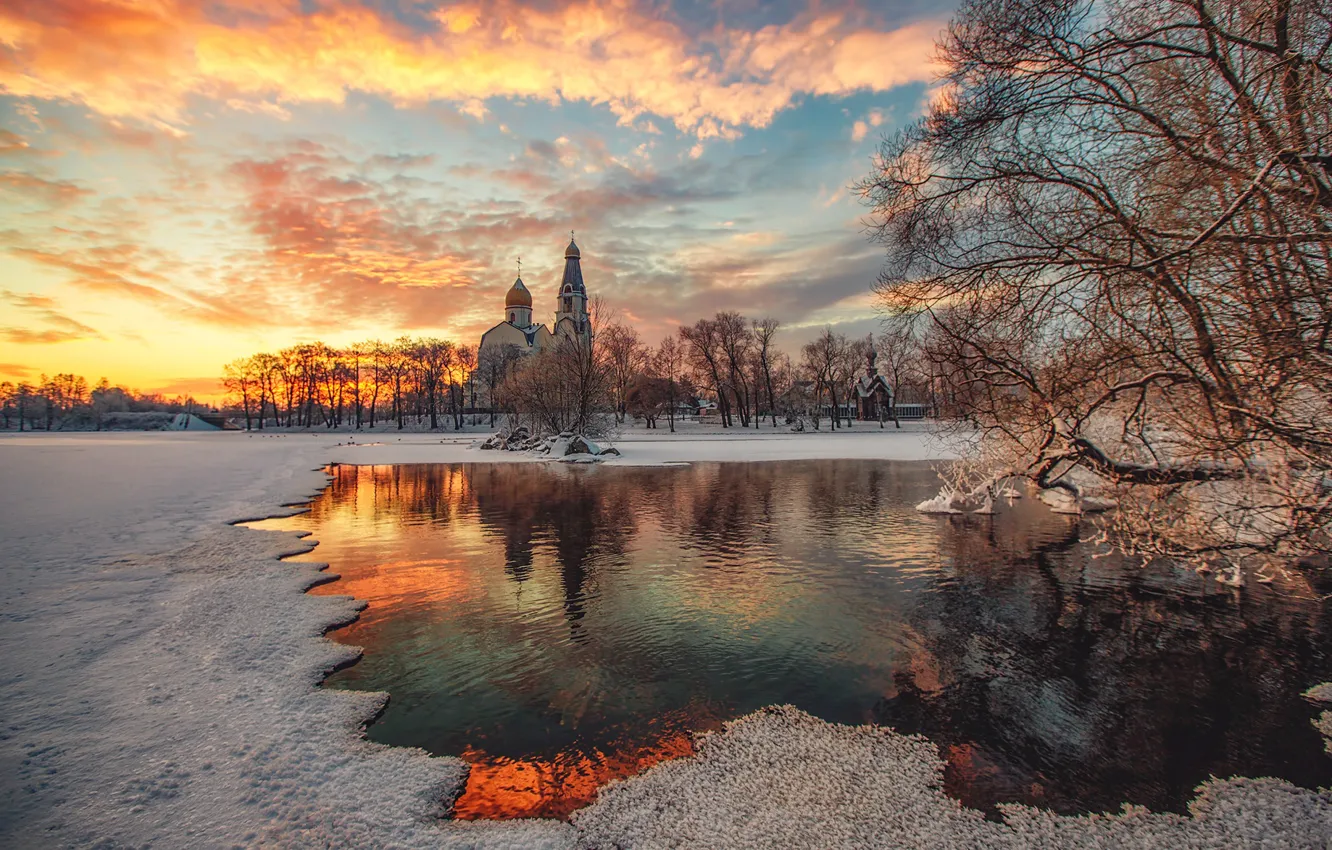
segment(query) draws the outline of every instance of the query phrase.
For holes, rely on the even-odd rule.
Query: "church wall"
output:
[[[529,346],[525,334],[517,328],[505,322],[500,324],[483,334],[478,351],[490,345],[514,345],[523,350],[527,350]]]

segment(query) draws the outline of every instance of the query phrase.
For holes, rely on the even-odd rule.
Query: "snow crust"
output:
[[[1148,848],[1325,847],[1332,836],[1332,793],[1309,791],[1272,779],[1210,780],[1190,806],[1191,817],[1154,813],[1128,805],[1121,814],[1069,817],[1018,805],[1002,806],[1004,823],[991,822],[942,793],[944,763],[933,745],[920,736],[905,736],[881,727],[832,725],[789,706],[768,708],[727,724],[723,732],[701,737],[696,756],[659,764],[643,774],[605,787],[594,804],[573,816],[588,847],[975,848]]]
[[[316,565],[276,559],[315,545],[293,533],[254,530],[227,523],[289,511],[328,482],[318,469],[330,461],[367,463],[472,461],[509,462],[506,452],[480,452],[424,434],[378,446],[338,446],[340,435],[203,433],[0,435],[0,571],[6,596],[0,631],[6,664],[0,682],[0,846],[189,846],[562,848],[571,847],[1150,847],[1322,847],[1332,840],[1332,798],[1270,779],[1208,782],[1187,818],[1130,810],[1121,815],[1071,818],[1011,805],[1002,824],[991,823],[941,793],[941,763],[933,744],[881,728],[835,726],[788,708],[764,709],[704,738],[696,757],[658,765],[641,776],[610,786],[570,825],[551,821],[455,822],[440,820],[465,779],[463,762],[365,741],[362,728],[382,709],[386,695],[317,689],[322,675],[355,659],[357,651],[325,639],[324,631],[353,619],[362,605],[346,596],[304,596],[303,590],[328,578]],[[864,457],[928,458],[936,452],[923,433],[878,433],[622,438],[623,462]],[[1319,728],[1332,738],[1332,713],[1324,712]],[[1329,685],[1309,691],[1310,698],[1332,698]]]

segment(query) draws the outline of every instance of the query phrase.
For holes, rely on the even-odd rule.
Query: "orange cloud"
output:
[[[35,319],[45,324],[45,328],[35,328],[10,326],[0,327],[0,335],[13,344],[45,344],[102,338],[101,334],[91,327],[57,311],[55,300],[49,297],[32,294],[21,294],[0,290],[0,299],[32,314]]]
[[[11,171],[0,171],[0,196],[8,196],[17,201],[39,200],[48,205],[62,205],[93,193],[69,181],[57,180],[48,180],[29,172]]]
[[[940,24],[923,23],[883,32],[846,13],[807,15],[753,32],[719,28],[699,36],[628,0],[530,8],[512,2],[463,4],[433,9],[433,29],[419,33],[364,7],[323,2],[313,14],[301,14],[295,1],[252,0],[204,6],[184,0],[15,0],[0,10],[0,89],[15,96],[78,101],[107,116],[135,117],[167,128],[188,124],[188,97],[200,95],[240,108],[285,115],[283,103],[317,102],[342,103],[349,91],[362,91],[408,106],[444,99],[481,118],[485,115],[484,99],[495,97],[604,104],[627,125],[646,112],[667,118],[682,131],[704,137],[733,138],[742,127],[763,127],[802,95],[842,95],[934,79],[933,45]]]

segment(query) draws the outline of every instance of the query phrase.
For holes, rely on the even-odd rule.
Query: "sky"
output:
[[[575,231],[589,291],[650,342],[721,309],[782,320],[788,350],[829,324],[857,336],[877,327],[870,292],[883,252],[867,240],[854,182],[868,174],[879,138],[918,118],[936,86],[935,44],[951,9],[921,0],[853,4],[818,0],[664,0],[447,2],[408,0],[8,0],[0,6],[0,380],[33,380],[41,373],[71,372],[148,391],[214,397],[223,363],[314,339],[341,346],[359,340],[431,335],[471,344],[503,317],[503,300],[521,262],[537,321],[550,321],[570,231]]]

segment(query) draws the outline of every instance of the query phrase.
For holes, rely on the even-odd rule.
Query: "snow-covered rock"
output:
[[[1111,499],[1087,495],[1076,495],[1067,490],[1060,488],[1041,489],[1036,497],[1042,502],[1051,508],[1052,512],[1060,514],[1077,515],[1107,511],[1117,507],[1117,502]]]
[[[916,505],[915,510],[922,513],[939,514],[960,514],[966,510],[967,502],[964,496],[956,491],[945,489],[935,496]]]
[[[1036,498],[1051,508],[1052,512],[1060,514],[1078,515],[1082,513],[1079,503],[1079,499],[1074,495],[1066,490],[1054,488],[1040,490]]]

